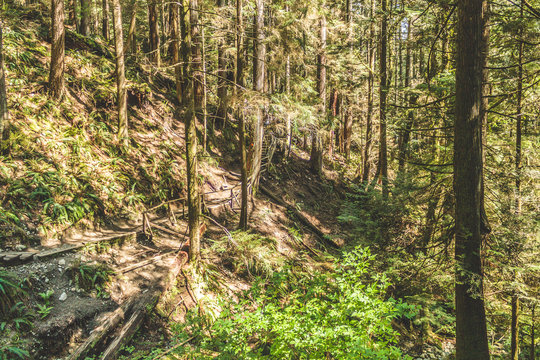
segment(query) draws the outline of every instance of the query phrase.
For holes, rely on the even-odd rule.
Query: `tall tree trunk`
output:
[[[531,336],[530,353],[530,357],[529,355],[530,360],[535,360],[536,351],[535,348],[535,310],[536,304],[534,303],[532,304],[531,313]]]
[[[387,0],[381,0],[381,7],[382,17],[380,27],[380,58],[379,76],[380,80],[379,95],[379,100],[380,104],[379,111],[380,124],[379,131],[379,159],[380,175],[382,179],[382,190],[383,198],[388,198],[388,171],[387,148],[387,124],[386,103],[388,91],[387,57],[387,42],[388,38],[387,29]]]
[[[518,360],[519,356],[519,342],[518,344],[519,336],[519,300],[518,296],[515,291],[511,299],[511,349],[510,360]]]
[[[372,124],[373,102],[374,66],[375,68],[375,48],[373,45],[373,39],[375,35],[375,23],[374,14],[375,0],[371,0],[370,13],[370,22],[368,42],[368,62],[369,66],[367,95],[366,126],[365,141],[363,161],[362,172],[362,182],[368,183],[371,164],[369,160],[372,140]]]
[[[523,59],[524,43],[522,38],[523,34],[522,28],[520,28],[518,33],[519,39],[518,71],[517,96],[516,136],[515,155],[515,160],[516,180],[515,184],[516,194],[516,213],[518,216],[521,212],[521,173],[522,151],[522,118],[523,120],[522,111],[523,85]],[[520,18],[523,19],[523,0],[521,0],[520,9]]]
[[[126,47],[126,51],[128,51],[134,54],[137,52],[136,47],[136,26],[137,4],[137,0],[133,0],[129,27],[128,32]]]
[[[128,141],[128,126],[127,103],[127,96],[125,72],[124,59],[123,33],[122,24],[122,16],[120,0],[113,0],[112,7],[113,5],[113,22],[115,46],[116,68],[117,92],[118,122],[118,139],[126,145]]]
[[[238,100],[236,105],[239,122],[239,137],[241,157],[241,207],[239,227],[244,230],[247,230],[248,207],[248,170],[246,145],[245,120],[242,107],[241,100]],[[242,8],[243,7],[242,0],[236,0],[236,16],[237,56],[236,60],[237,64],[236,69],[236,80],[237,88],[236,92],[239,98],[241,96],[243,85],[244,87],[244,61],[243,57],[244,45],[244,36]]]
[[[64,92],[65,42],[64,13],[64,0],[52,0],[51,3],[52,6],[51,11],[52,34],[51,45],[51,58],[49,78],[49,91],[52,98],[59,99],[63,96]]]
[[[208,94],[207,87],[207,77],[206,70],[207,72],[206,64],[205,35],[204,26],[201,29],[201,40],[202,62],[202,89],[203,93],[202,106],[203,128],[203,153],[205,153],[207,148],[207,92]]]
[[[410,134],[414,121],[414,109],[412,108],[415,104],[417,100],[417,95],[413,94],[410,89],[411,85],[412,70],[411,63],[411,36],[412,28],[411,30],[412,23],[409,18],[407,29],[405,69],[405,79],[404,83],[407,93],[408,102],[410,108],[407,113],[407,118],[403,128],[400,132],[400,136],[398,144],[398,173],[402,175],[405,171],[405,163],[408,158],[408,143],[410,139]]]
[[[104,39],[108,41],[110,36],[109,25],[109,1],[107,0],[102,0],[102,34],[104,38]]]
[[[69,24],[75,27],[75,29],[78,29],[77,22],[77,0],[69,0],[68,5],[69,10],[68,11],[68,18]]]
[[[149,41],[150,61],[159,67],[161,62],[160,51],[160,45],[159,28],[158,19],[157,0],[148,0],[148,9],[149,37]]]
[[[182,60],[184,64],[185,75],[182,80],[176,72],[176,77],[177,87],[183,86],[183,106],[186,141],[187,180],[188,190],[188,224],[190,244],[189,251],[190,262],[197,263],[200,258],[200,200],[198,182],[197,144],[196,127],[196,103],[197,93],[195,76],[195,71],[200,71],[200,51],[196,43],[199,35],[198,12],[198,5],[197,0],[184,0],[181,7],[181,20],[183,41],[182,42]],[[182,111],[179,109],[178,114]]]
[[[178,101],[181,102],[182,100],[182,67],[180,63],[180,59],[179,54],[180,48],[179,13],[179,7],[177,3],[173,2],[169,5],[170,27],[170,38],[169,55],[171,59],[174,66],[175,72],[175,76],[177,80],[176,85],[176,93]]]
[[[262,94],[264,90],[265,61],[266,51],[264,41],[264,0],[256,0],[255,32],[254,61],[254,79],[253,86],[254,90]],[[263,111],[263,107],[258,105],[256,123],[254,127],[253,149],[250,173],[253,192],[256,193],[258,187],[260,175],[262,156],[262,150],[264,134]]]
[[[0,143],[2,140],[5,127],[8,120],[7,98],[6,91],[6,74],[4,66],[3,47],[3,28],[4,26],[2,20],[0,20]]]
[[[519,42],[518,67],[517,102],[516,136],[515,155],[515,162],[516,178],[515,185],[516,207],[515,212],[518,217],[521,213],[521,164],[522,132],[521,126],[522,124],[522,106],[523,84],[523,53],[522,28],[518,30]],[[519,299],[517,293],[513,293],[511,301],[511,349],[510,360],[518,360],[519,356]],[[520,19],[523,20],[523,0],[521,0],[520,7]]]
[[[287,149],[286,152],[288,158],[290,155],[292,143],[292,131],[291,120],[288,110],[286,113],[286,145]],[[285,85],[285,89],[287,96],[290,96],[291,87],[290,86],[291,69],[290,66],[290,55],[288,54],[286,58],[286,64]]]
[[[458,0],[458,7],[456,82],[456,98],[454,138],[454,181],[455,203],[455,242],[456,276],[455,295],[456,317],[456,360],[484,360],[489,359],[486,319],[483,296],[483,277],[481,251],[482,237],[481,230],[482,216],[481,212],[483,201],[481,188],[482,184],[482,115],[483,71],[486,61],[483,42],[486,22],[487,0]]]
[[[81,35],[85,36],[89,36],[90,34],[90,27],[91,5],[91,0],[80,0],[81,8],[81,13],[80,28],[79,30]]]
[[[327,30],[326,19],[325,15],[322,15],[320,21],[320,39],[318,59],[318,88],[320,111],[320,117],[321,123],[326,115],[326,50]],[[315,125],[313,130],[312,139],[312,146],[310,160],[311,169],[317,174],[322,174],[323,164],[323,148],[321,131],[319,130],[317,125]]]
[[[228,88],[229,86],[228,81],[229,77],[230,57],[225,53],[226,43],[224,37],[220,37],[217,41],[218,62],[217,67],[217,76],[218,74],[217,83],[218,109],[216,114],[217,122],[214,122],[216,129],[221,127],[227,122],[228,102]],[[225,4],[225,0],[218,0],[218,7],[222,8]]]

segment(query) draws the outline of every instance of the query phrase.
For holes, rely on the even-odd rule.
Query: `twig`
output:
[[[197,336],[192,336],[192,337],[188,339],[183,342],[176,345],[172,347],[163,353],[159,355],[152,359],[152,360],[156,360],[161,358],[177,348],[183,346],[195,338]]]

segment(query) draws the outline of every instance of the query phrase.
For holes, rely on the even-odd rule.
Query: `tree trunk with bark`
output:
[[[161,62],[160,49],[160,45],[159,28],[158,19],[157,0],[149,0],[148,5],[148,12],[149,34],[149,48],[150,56],[149,54],[150,61],[154,64],[159,67]]]
[[[320,38],[317,73],[318,73],[318,88],[320,112],[320,116],[321,120],[325,118],[326,112],[326,48],[327,32],[326,17],[322,14],[320,21]],[[323,166],[323,148],[321,131],[319,130],[317,126],[314,126],[312,137],[312,144],[310,162],[311,169],[318,175],[322,174]]]
[[[118,126],[118,140],[126,145],[128,141],[128,125],[127,102],[127,94],[125,73],[124,56],[123,34],[122,23],[122,16],[120,0],[113,0],[112,4],[113,8],[113,22],[115,46],[116,69],[117,91]]]
[[[518,295],[515,291],[511,299],[511,345],[510,360],[518,360],[519,356],[519,299]]]
[[[81,14],[80,27],[79,31],[81,35],[85,36],[89,36],[90,34],[90,27],[91,5],[91,0],[80,0],[81,8]]]
[[[194,72],[200,64],[200,57],[198,63],[195,61],[200,51],[195,43],[196,39],[199,35],[198,12],[198,5],[197,0],[184,0],[182,10],[189,9],[188,11],[182,11],[181,19],[183,31],[182,52],[182,59],[186,76],[182,79],[176,74],[177,87],[182,85],[178,84],[183,80],[183,106],[186,142],[187,181],[188,189],[188,224],[190,244],[189,250],[190,262],[194,263],[198,262],[200,255],[200,198],[198,182],[197,142],[196,127],[196,96],[197,98],[194,76]],[[182,112],[179,108],[178,113]]]
[[[264,0],[256,0],[255,32],[254,61],[253,67],[254,69],[254,79],[253,86],[254,90],[262,94],[264,90],[265,60],[266,54],[266,48],[264,42]],[[253,145],[250,174],[252,182],[252,188],[255,194],[258,187],[261,168],[263,140],[264,136],[263,105],[259,105],[257,111],[256,123],[254,124]]]
[[[136,26],[137,4],[137,0],[134,0],[132,6],[130,21],[127,38],[126,48],[125,46],[126,51],[130,52],[134,54],[136,53]]]
[[[52,98],[57,99],[61,99],[64,94],[64,79],[65,57],[65,39],[64,16],[64,0],[52,0],[51,17],[52,30],[51,49],[51,59],[49,77],[49,92]]]
[[[107,0],[102,0],[102,34],[104,38],[104,39],[108,41],[110,36],[110,32],[109,27],[110,27],[109,22],[109,1]]]
[[[370,22],[368,44],[368,65],[369,63],[368,78],[367,100],[366,121],[365,144],[364,148],[362,172],[362,182],[368,183],[371,164],[369,160],[371,150],[372,138],[372,124],[373,102],[374,66],[375,68],[375,48],[373,45],[373,39],[375,35],[375,23],[374,14],[375,0],[371,0],[370,15]]]
[[[455,203],[455,242],[456,276],[455,295],[456,317],[456,360],[484,360],[489,359],[486,319],[483,296],[483,277],[481,252],[482,240],[481,230],[483,201],[481,188],[482,184],[482,115],[483,71],[486,61],[483,45],[484,29],[486,20],[487,0],[458,0],[458,11],[456,78],[456,97],[454,139],[454,181]]]
[[[387,121],[386,106],[389,84],[388,85],[387,62],[387,42],[388,38],[387,29],[387,0],[381,0],[381,7],[382,17],[380,27],[380,53],[379,76],[380,80],[379,95],[379,101],[380,105],[379,110],[379,118],[380,122],[379,133],[379,161],[380,175],[382,179],[382,190],[383,198],[388,198],[389,189],[388,188],[388,170],[387,147]]]
[[[239,123],[239,135],[241,162],[241,206],[239,227],[244,230],[247,230],[248,208],[248,170],[246,145],[245,122],[245,118],[243,113],[242,104],[238,102],[237,104],[237,111]],[[236,0],[236,7],[237,54],[236,79],[237,88],[236,92],[239,98],[240,97],[244,83],[244,60],[243,58],[244,42],[243,16],[242,11],[243,5],[241,0]]]
[[[6,85],[6,74],[4,65],[3,48],[3,23],[0,19],[0,143],[3,138],[4,129],[6,128],[6,124],[8,120],[7,98]]]

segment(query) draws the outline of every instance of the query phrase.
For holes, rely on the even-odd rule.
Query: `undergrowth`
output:
[[[412,318],[415,314],[414,308],[400,301],[387,297],[386,293],[390,284],[385,274],[373,274],[369,264],[374,258],[367,249],[357,248],[336,261],[334,272],[315,274],[303,272],[287,267],[275,272],[268,278],[259,278],[250,289],[244,293],[239,302],[223,300],[221,306],[222,310],[215,320],[194,310],[189,313],[185,324],[171,324],[179,345],[189,339],[190,344],[173,348],[169,353],[192,359],[349,359],[407,359],[396,346],[398,333],[392,328],[392,322],[399,317]],[[151,356],[160,353],[156,348]]]

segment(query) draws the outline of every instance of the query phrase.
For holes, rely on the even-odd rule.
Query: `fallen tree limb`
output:
[[[150,292],[139,297],[140,300],[134,305],[132,314],[113,341],[104,352],[101,358],[103,360],[111,360],[116,358],[118,352],[122,346],[129,342],[129,341],[141,325],[147,313],[151,311],[156,304],[160,294],[160,291],[150,291]]]
[[[152,222],[149,222],[150,226],[157,229],[161,231],[169,234],[174,236],[178,236],[182,237],[187,238],[187,236],[178,232],[174,231],[158,225]]]
[[[283,206],[289,211],[294,214],[299,221],[306,226],[322,240],[329,245],[333,247],[338,248],[339,246],[321,230],[315,225],[304,215],[291,205],[287,203],[274,194],[267,188],[259,184],[259,188],[261,192],[271,198],[275,202],[279,205]]]
[[[124,318],[125,314],[129,312],[137,300],[137,296],[133,296],[112,312],[107,314],[105,322],[93,330],[89,338],[81,345],[69,356],[68,360],[78,360],[85,359],[86,356],[94,352],[96,348],[102,344],[105,339],[118,325]]]
[[[122,274],[127,272],[132,271],[141,267],[148,265],[157,261],[163,257],[170,254],[174,253],[176,250],[173,250],[160,254],[151,258],[135,264],[126,267],[115,272],[118,274]]]

